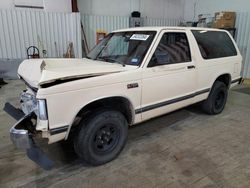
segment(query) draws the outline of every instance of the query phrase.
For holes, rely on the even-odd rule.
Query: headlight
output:
[[[47,120],[48,119],[47,115],[47,111],[46,100],[38,99],[38,118],[41,120]]]
[[[21,103],[20,105],[22,110],[26,115],[29,114],[34,111],[37,115],[38,114],[37,111],[37,101],[35,97],[35,95],[33,95],[30,93],[23,91],[20,95],[20,103]]]

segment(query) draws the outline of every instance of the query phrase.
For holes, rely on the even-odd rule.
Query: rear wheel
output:
[[[121,113],[117,111],[107,110],[102,110],[97,112],[90,116],[88,120],[81,122],[81,129],[78,135],[75,139],[75,150],[78,155],[85,161],[89,164],[94,165],[100,165],[108,162],[112,160],[117,157],[122,150],[126,142],[127,138],[128,123],[125,118]]]
[[[226,104],[227,99],[228,95],[228,89],[226,85],[222,82],[218,81],[216,81],[207,99],[202,103],[202,107],[205,112],[212,115],[218,114],[222,112],[223,111]]]

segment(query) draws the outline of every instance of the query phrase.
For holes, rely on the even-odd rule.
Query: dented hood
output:
[[[81,78],[97,76],[108,74],[135,69],[138,67],[134,66],[122,66],[121,64],[104,62],[102,61],[90,60],[85,58],[83,59],[31,59],[23,61],[20,65],[18,69],[18,75],[23,79],[31,86],[37,88],[41,85],[54,82],[60,80],[65,80],[75,78]]]

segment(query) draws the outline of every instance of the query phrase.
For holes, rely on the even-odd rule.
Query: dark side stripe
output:
[[[50,134],[53,135],[58,134],[64,132],[66,132],[67,131],[69,126],[68,125],[66,126],[60,127],[58,128],[50,129]]]
[[[210,91],[210,88],[206,89],[203,90],[199,91],[198,91],[192,94],[184,96],[170,100],[155,104],[151,105],[138,109],[135,110],[135,114],[137,114],[152,110],[158,108],[168,105],[179,102],[185,100],[192,98],[198,95],[200,95],[206,93]]]

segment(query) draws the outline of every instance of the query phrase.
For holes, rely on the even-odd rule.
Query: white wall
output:
[[[44,11],[49,12],[72,12],[72,9],[71,0],[0,0],[0,9],[15,9],[15,5],[35,6],[42,6],[44,7]],[[20,9],[19,7],[18,9]]]
[[[125,16],[130,16],[131,12],[134,11],[140,11],[142,15],[142,17],[159,18],[178,19],[183,19],[184,17],[184,0],[78,0],[78,6],[81,12],[85,14],[102,15]]]
[[[1,1],[0,2],[0,9],[10,9],[14,7],[14,1],[12,0],[3,0]]]
[[[80,13],[59,13],[29,10],[18,10],[0,10],[0,59],[23,59],[27,58],[26,49],[30,46],[38,46],[40,53],[41,58],[42,56],[42,51],[45,50],[47,51],[47,57],[63,57],[63,54],[67,51],[67,47],[69,42],[73,42],[74,53],[77,58],[82,58],[81,31],[80,19],[81,19]]]
[[[196,11],[195,7],[196,3],[198,0],[184,0],[184,20],[187,21],[195,21],[196,16],[195,13],[196,15],[195,11]]]
[[[250,1],[248,0],[185,0],[184,17],[185,20],[188,21],[193,21],[194,15],[194,11],[195,13],[195,20],[197,20],[197,16],[200,14],[210,14],[213,16],[215,12],[222,11],[226,11],[245,12],[250,11]],[[194,10],[194,6],[196,2],[196,7]]]
[[[45,11],[50,12],[72,12],[72,7],[71,0],[43,0],[44,2],[44,7]]]

